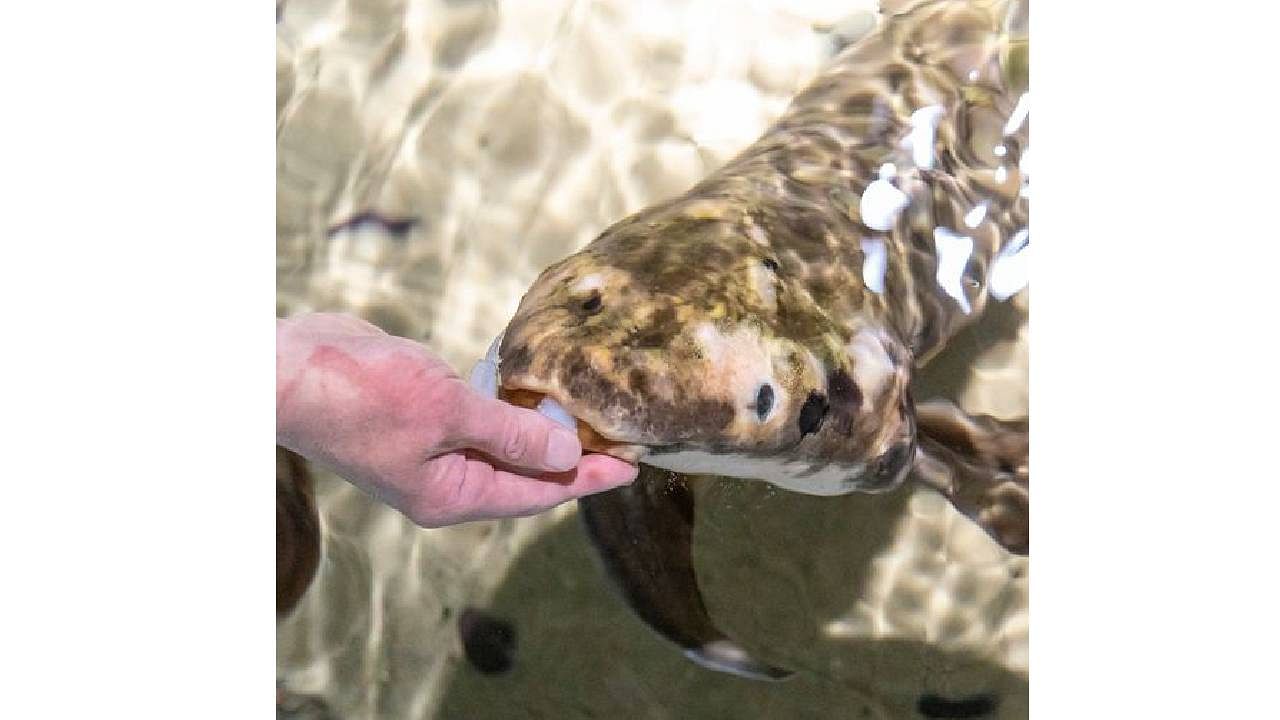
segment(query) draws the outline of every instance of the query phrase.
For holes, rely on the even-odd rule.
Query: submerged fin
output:
[[[774,681],[789,679],[795,673],[756,660],[738,645],[727,639],[711,641],[696,649],[686,649],[684,653],[686,657],[705,668],[712,670],[736,675],[753,680]]]
[[[277,618],[283,618],[293,610],[309,586],[318,568],[321,555],[320,521],[314,498],[312,481],[303,458],[277,445],[277,513],[276,522],[277,544],[277,573],[276,578]]]
[[[975,522],[995,540],[1013,554],[1027,555],[1029,551],[1029,478],[1028,459],[1029,437],[1027,420],[1007,421],[988,416],[970,415],[948,401],[932,401],[917,406],[916,416],[919,447],[919,456],[915,468],[915,476],[946,495],[957,509]]]
[[[699,590],[692,561],[693,496],[683,475],[641,464],[639,476],[631,485],[579,499],[579,507],[587,533],[597,550],[612,581],[630,607],[659,634],[683,648],[686,656],[706,668],[759,680],[780,680],[792,676],[791,672],[756,660],[715,626],[708,613]]]

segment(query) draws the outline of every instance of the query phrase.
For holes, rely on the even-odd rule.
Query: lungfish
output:
[[[1026,284],[1028,105],[1026,3],[941,0],[909,3],[886,12],[877,30],[839,53],[759,140],[680,196],[658,203],[614,224],[578,252],[542,271],[473,378],[506,400],[539,410],[578,430],[585,448],[639,463],[642,473],[632,486],[579,500],[585,527],[625,599],[646,622],[704,666],[753,678],[780,679],[790,672],[757,660],[714,626],[699,592],[690,557],[694,507],[688,476],[708,474],[768,482],[790,491],[818,495],[890,491],[912,476],[938,489],[1011,552],[1027,553],[1027,423],[968,415],[946,401],[913,402],[911,377],[992,302],[1004,302]]]

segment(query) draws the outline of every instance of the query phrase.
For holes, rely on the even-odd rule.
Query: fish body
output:
[[[758,141],[685,193],[618,222],[577,253],[547,268],[524,296],[493,357],[499,395],[520,404],[555,408],[577,420],[586,447],[641,463],[639,486],[582,500],[589,532],[624,594],[645,620],[708,666],[772,679],[786,674],[750,659],[709,623],[688,564],[659,561],[689,554],[687,527],[693,523],[675,486],[690,472],[763,480],[792,491],[818,495],[885,491],[900,485],[921,459],[924,432],[909,390],[912,370],[939,352],[950,337],[981,314],[986,304],[1021,288],[1013,260],[1026,258],[1028,202],[1023,160],[1027,150],[1025,2],[941,0],[915,3],[884,18],[878,30],[841,52]],[[1009,429],[997,424],[975,424],[996,433]]]

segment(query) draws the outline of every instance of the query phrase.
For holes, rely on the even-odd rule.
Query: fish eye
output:
[[[758,418],[761,422],[767,417],[773,406],[774,400],[774,391],[772,387],[769,383],[764,383],[759,389],[756,397],[755,406],[755,410]]]
[[[777,261],[769,257],[767,257],[762,260],[763,265],[769,270],[776,273],[779,269],[779,265]]]
[[[593,314],[599,311],[602,307],[602,298],[598,291],[593,291],[591,295],[582,303],[582,309],[587,312]]]
[[[799,427],[802,437],[809,434],[815,433],[819,430],[828,411],[828,402],[825,396],[816,391],[812,391],[801,408],[798,420]]]

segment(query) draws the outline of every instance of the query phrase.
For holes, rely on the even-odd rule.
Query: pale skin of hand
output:
[[[355,317],[317,312],[277,321],[277,443],[331,470],[424,527],[438,527],[468,521],[535,514],[565,501],[631,483],[638,472],[633,465],[605,455],[583,454],[577,435],[538,414],[477,393],[443,361],[417,342],[391,335]]]

